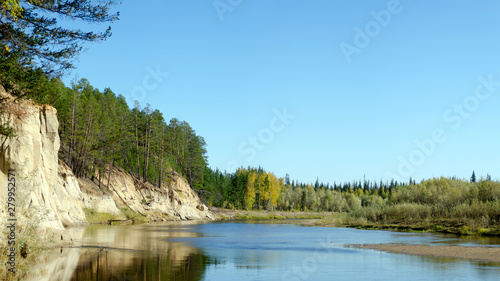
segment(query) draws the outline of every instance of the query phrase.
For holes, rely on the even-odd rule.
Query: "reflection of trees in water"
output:
[[[97,250],[93,249],[85,254],[85,261],[80,263],[76,269],[71,280],[80,281],[143,280],[187,280],[191,281],[203,279],[205,270],[208,265],[217,263],[217,261],[200,252],[190,253],[181,260],[178,260],[174,252],[169,251],[163,254],[132,253],[132,255],[126,251],[105,249]],[[120,255],[125,263],[120,264]],[[93,258],[88,258],[89,254]]]

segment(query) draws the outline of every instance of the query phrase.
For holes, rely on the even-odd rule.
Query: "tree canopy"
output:
[[[64,160],[77,176],[95,179],[100,186],[104,176],[109,176],[111,166],[118,166],[133,174],[139,179],[144,182],[148,181],[158,186],[167,181],[174,171],[185,177],[193,188],[201,188],[207,164],[206,143],[186,121],[180,121],[174,117],[168,124],[159,110],[153,110],[148,103],[143,109],[136,101],[135,107],[130,110],[123,95],[116,95],[111,89],[107,88],[102,92],[92,86],[88,80],[82,79],[72,84],[72,88],[61,87],[58,92],[57,102],[53,104],[57,109],[60,122],[60,133],[61,141],[60,158]]]
[[[101,31],[87,31],[78,27],[82,23],[101,24],[118,20],[119,12],[113,13],[112,8],[116,3],[112,0],[101,1],[79,0],[56,1],[52,0],[0,0],[0,83],[13,94],[18,96],[25,95],[29,96],[30,91],[35,85],[39,87],[40,81],[48,80],[44,74],[55,77],[74,67],[72,63],[75,58],[83,49],[85,43],[106,40],[111,34],[111,28],[108,27]]]

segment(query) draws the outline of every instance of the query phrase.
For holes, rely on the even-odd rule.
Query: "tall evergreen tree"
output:
[[[472,183],[475,183],[476,181],[476,177],[475,172],[474,170],[470,179],[471,184]]]

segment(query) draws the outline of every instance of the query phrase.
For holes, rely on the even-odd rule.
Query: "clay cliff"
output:
[[[87,224],[91,214],[105,214],[114,219],[125,219],[137,216],[147,221],[176,220],[193,220],[214,219],[213,215],[201,201],[185,179],[173,172],[169,175],[168,184],[156,187],[148,183],[142,183],[121,168],[112,168],[110,180],[102,183],[100,188],[88,179],[77,179],[72,172],[58,157],[60,142],[58,131],[59,124],[56,109],[46,105],[38,105],[26,100],[16,101],[0,87],[0,98],[6,99],[3,103],[3,111],[0,121],[4,124],[8,123],[14,129],[14,136],[9,138],[0,135],[0,219],[5,222],[9,215],[7,210],[9,170],[15,178],[15,214],[19,225],[35,225],[41,237],[48,237],[49,233],[63,232],[66,226]]]

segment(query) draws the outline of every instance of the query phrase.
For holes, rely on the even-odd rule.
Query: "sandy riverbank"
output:
[[[446,257],[464,259],[479,260],[493,262],[500,262],[500,248],[488,247],[476,247],[454,246],[438,246],[416,245],[406,245],[384,244],[377,244],[375,245],[357,245],[358,248],[373,249],[393,253],[440,257]]]

